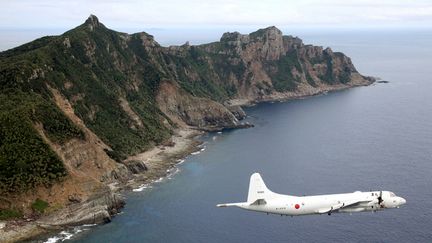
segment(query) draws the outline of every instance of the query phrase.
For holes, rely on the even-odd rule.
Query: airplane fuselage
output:
[[[259,174],[255,173],[251,177],[247,202],[222,204],[216,205],[219,207],[226,207],[233,206],[242,208],[248,210],[273,214],[296,216],[300,215],[321,214],[330,214],[338,212],[346,212],[350,213],[368,211],[376,211],[389,208],[397,208],[406,203],[405,199],[397,196],[393,193],[389,191],[379,191],[363,192],[357,191],[352,193],[334,194],[310,196],[294,196],[275,193],[267,189]]]
[[[249,205],[248,202],[237,206],[241,208],[253,211],[294,216],[301,215],[318,214],[340,212],[346,212],[350,213],[354,212],[375,211],[387,208],[395,208],[405,203],[405,200],[399,197],[389,198],[380,204],[379,205],[378,198],[380,191],[374,191],[370,192],[360,192],[337,194],[310,196],[291,196],[278,194],[270,199],[266,199],[266,203]],[[344,202],[348,201],[361,201],[354,205],[343,207]],[[391,192],[384,191],[383,194],[391,194]]]

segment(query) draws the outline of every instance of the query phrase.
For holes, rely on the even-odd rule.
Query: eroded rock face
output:
[[[193,126],[205,130],[209,130],[220,129],[226,127],[236,127],[239,123],[237,118],[231,111],[221,104],[209,99],[194,97],[187,93],[181,90],[174,84],[170,82],[165,82],[160,85],[160,90],[157,97],[157,101],[161,110],[173,120],[189,126]]]
[[[284,53],[284,46],[282,32],[278,29],[273,26],[252,33],[248,35],[241,34],[238,32],[230,32],[224,33],[220,40],[220,42],[225,44],[231,47],[226,49],[227,50],[218,53],[239,55],[245,62],[259,59],[264,60],[275,60],[279,59],[280,55]],[[212,51],[212,49],[210,48],[207,50]]]
[[[47,227],[62,226],[68,226],[88,224],[94,224],[105,223],[111,221],[111,216],[119,211],[119,209],[123,207],[125,203],[123,198],[119,195],[112,192],[109,188],[105,187],[92,194],[90,198],[83,202],[77,202],[69,206],[67,210],[61,210],[50,216],[39,220],[38,223],[43,226]]]
[[[85,25],[86,23],[88,27],[92,32],[95,28],[102,26],[103,26],[99,21],[97,17],[96,16],[92,14],[93,15],[90,15],[88,19],[85,21]]]
[[[125,163],[126,167],[134,174],[139,174],[143,173],[148,170],[148,169],[144,162],[139,160],[130,160],[126,162]]]
[[[245,118],[246,118],[246,114],[244,110],[239,105],[235,105],[233,106],[229,106],[227,107],[231,113],[233,113],[235,117],[239,120],[241,120]]]

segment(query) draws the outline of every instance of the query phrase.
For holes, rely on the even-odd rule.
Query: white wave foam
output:
[[[55,236],[53,237],[49,238],[43,243],[55,243],[61,239],[60,237]]]
[[[175,168],[175,169],[171,171],[171,172],[167,177],[170,181],[176,173],[177,174],[180,170],[179,168]]]
[[[141,185],[137,188],[133,189],[132,191],[136,192],[140,192],[147,188],[149,188],[148,184],[143,184]]]
[[[97,224],[86,224],[84,225],[75,227],[69,230],[65,230],[60,232],[58,235],[49,238],[43,243],[52,243],[61,242],[72,239],[75,235],[84,231],[89,230],[89,228],[94,226]]]
[[[73,235],[82,231],[83,230],[77,229],[77,230],[73,232],[75,233],[66,232],[68,231],[63,231],[60,233],[63,237],[62,241],[71,239]]]
[[[96,224],[86,224],[82,225],[82,227],[92,227],[98,225]]]

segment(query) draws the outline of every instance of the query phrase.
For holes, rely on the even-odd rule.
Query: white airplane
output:
[[[247,202],[219,204],[216,207],[231,207],[229,206],[239,207],[248,210],[267,213],[294,216],[300,215],[321,214],[326,214],[330,215],[337,212],[346,212],[350,213],[355,212],[372,211],[376,211],[388,208],[398,208],[407,202],[404,198],[396,196],[393,192],[387,191],[379,191],[363,192],[357,191],[353,193],[336,194],[309,196],[294,196],[278,194],[271,191],[267,188],[259,173],[255,173],[251,175]]]

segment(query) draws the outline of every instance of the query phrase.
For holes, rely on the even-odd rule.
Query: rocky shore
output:
[[[140,154],[128,158],[126,162],[133,163],[137,161],[144,161],[145,168],[138,171],[136,177],[122,184],[112,184],[95,193],[85,201],[81,202],[76,198],[77,202],[65,208],[45,216],[38,219],[23,219],[11,221],[0,222],[0,242],[14,242],[31,239],[46,234],[62,230],[68,227],[89,224],[97,224],[106,223],[111,221],[111,217],[118,213],[125,204],[124,197],[120,194],[125,190],[132,190],[151,183],[167,175],[172,168],[182,159],[193,152],[199,150],[200,143],[196,138],[204,132],[192,128],[178,129],[171,139],[171,143],[157,146],[152,149]]]

